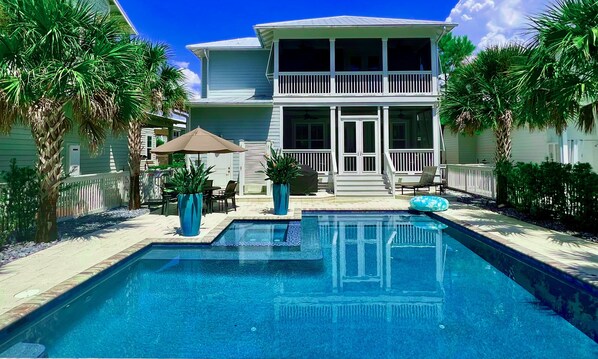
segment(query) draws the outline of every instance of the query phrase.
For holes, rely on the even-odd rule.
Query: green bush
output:
[[[265,173],[266,179],[271,181],[275,184],[288,184],[300,174],[300,167],[294,158],[282,153],[282,151],[271,148],[269,155],[264,156],[265,163],[262,163],[263,171],[259,171],[259,173]]]
[[[580,163],[573,165],[547,161],[540,164],[528,163],[518,163],[512,167],[508,174],[508,203],[519,211],[529,215],[534,218],[548,218],[561,221],[574,229],[585,230],[598,233],[598,174],[594,172],[588,163]]]
[[[171,163],[173,164],[167,165],[160,165],[150,166],[149,165],[148,170],[163,170],[181,168],[185,167],[185,162],[180,163],[176,162]]]
[[[35,221],[37,210],[39,206],[39,177],[37,173],[34,169],[27,167],[17,167],[15,159],[11,159],[9,171],[0,172],[0,210],[0,246],[3,242],[10,241],[22,241],[32,239],[34,232]]]

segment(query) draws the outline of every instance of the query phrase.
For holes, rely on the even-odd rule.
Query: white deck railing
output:
[[[294,158],[301,164],[306,165],[310,167],[319,173],[329,173],[332,169],[332,153],[330,149],[320,150],[314,150],[304,149],[300,150],[290,149],[283,149],[283,153],[288,155]]]
[[[128,172],[117,172],[115,173],[95,174],[69,177],[64,180],[57,207],[57,217],[60,218],[81,216],[87,214],[101,212],[108,209],[119,207],[126,201],[126,197],[128,190]]]
[[[433,85],[432,78],[432,71],[418,71],[414,72],[398,71],[396,72],[389,72],[389,92],[393,94],[432,94]]]
[[[473,194],[485,197],[492,198],[496,198],[496,182],[494,172],[494,166],[490,165],[476,164],[461,164],[455,165],[450,163],[447,167],[447,183],[448,187],[454,189]]]
[[[335,73],[333,86],[331,72],[282,72],[278,74],[278,94],[285,95],[348,95],[381,94],[385,93],[384,86],[384,73],[380,71],[343,71]],[[385,94],[433,94],[432,71],[396,71],[388,73],[388,88]]]
[[[390,149],[389,152],[394,166],[397,173],[417,173],[422,172],[424,167],[429,166],[434,166],[434,149]]]
[[[338,72],[335,74],[336,88],[336,93],[341,94],[378,94],[383,93],[383,72]]]
[[[389,152],[385,152],[384,155],[384,169],[387,176],[392,195],[395,196],[396,192],[396,181],[395,176],[396,170],[393,161]]]
[[[330,93],[331,76],[329,72],[295,72],[291,73],[279,73],[279,93],[284,94],[326,94]]]

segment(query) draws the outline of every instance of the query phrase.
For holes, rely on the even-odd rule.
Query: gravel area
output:
[[[70,240],[87,235],[96,231],[108,228],[130,219],[149,213],[149,209],[143,209],[131,211],[125,208],[119,208],[96,214],[93,214],[77,218],[69,219],[58,223],[60,240],[55,242],[45,243],[24,242],[5,245],[4,247],[0,248],[0,266],[42,250],[52,246],[62,241]]]
[[[497,206],[495,201],[477,196],[449,190],[447,194],[455,200],[462,203],[476,206],[532,224],[545,228],[565,233],[569,235],[588,240],[598,243],[598,234],[572,230],[564,224],[556,220],[550,219],[542,219],[532,218],[525,214],[518,212],[515,208],[504,207],[500,208]]]

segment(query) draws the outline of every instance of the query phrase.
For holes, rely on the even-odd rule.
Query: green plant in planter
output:
[[[203,188],[210,174],[213,174],[213,166],[206,167],[204,163],[200,163],[198,166],[191,165],[189,168],[185,167],[175,169],[170,181],[173,186],[173,190],[180,194],[197,194],[203,192]]]
[[[292,180],[298,176],[300,172],[300,166],[294,158],[284,154],[280,151],[271,148],[269,155],[264,156],[266,162],[262,164],[264,170],[261,172],[266,174],[267,180],[273,181],[273,184],[289,184],[291,180]]]
[[[170,181],[173,186],[172,190],[178,192],[178,208],[181,232],[183,236],[198,236],[200,228],[203,202],[203,191],[207,178],[213,171],[213,167],[207,167],[202,163],[197,166],[184,167],[175,170]]]
[[[274,214],[279,215],[286,215],[288,212],[290,193],[289,183],[300,174],[300,167],[295,159],[282,153],[282,151],[277,151],[271,148],[270,154],[265,156],[265,163],[261,163],[264,169],[262,172],[266,174],[267,179],[273,182],[273,192]]]

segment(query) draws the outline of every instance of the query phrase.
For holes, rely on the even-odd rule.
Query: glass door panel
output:
[[[342,145],[340,146],[342,151],[341,158],[341,169],[343,173],[359,174],[364,173],[377,173],[379,165],[379,136],[378,121],[371,119],[352,119],[342,121]]]
[[[361,155],[362,169],[363,172],[377,172],[377,167],[376,163],[377,161],[377,142],[376,129],[377,121],[369,120],[361,120],[362,130],[362,151]]]
[[[358,170],[358,138],[357,134],[358,126],[358,122],[354,121],[345,121],[343,128],[343,172],[356,173]]]

